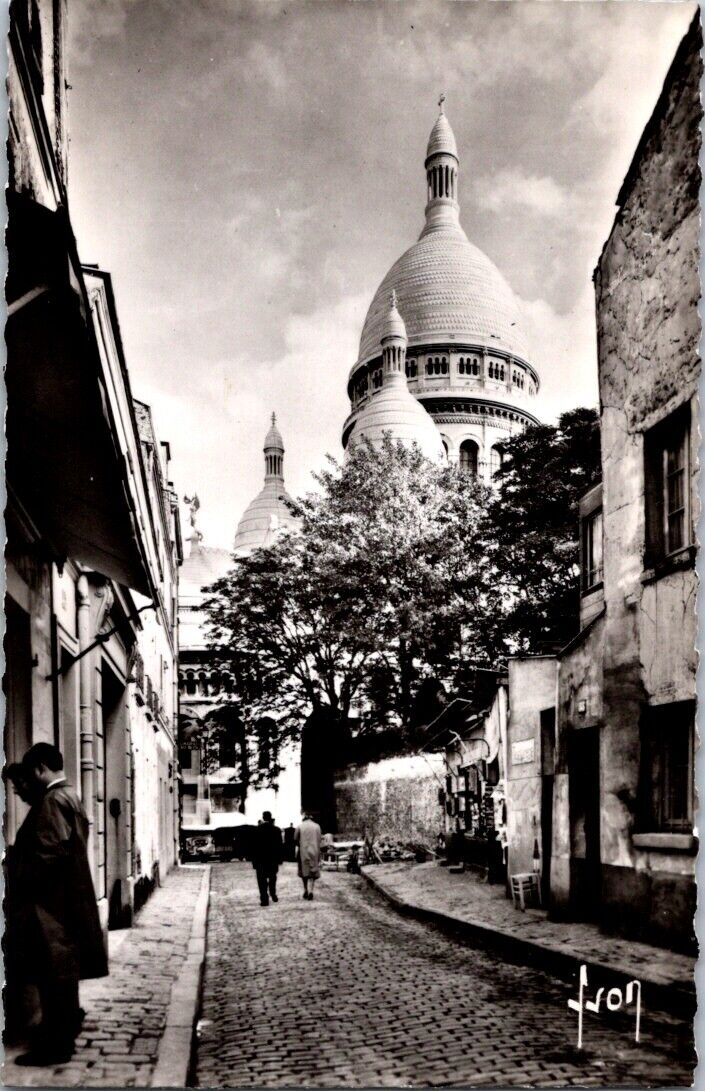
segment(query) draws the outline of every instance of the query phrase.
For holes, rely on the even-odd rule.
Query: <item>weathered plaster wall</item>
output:
[[[644,432],[690,400],[694,422],[699,414],[695,397],[700,369],[698,302],[699,217],[700,33],[696,24],[683,41],[619,197],[620,210],[596,272],[599,374],[602,417],[604,544],[604,677],[601,749],[601,841],[604,920],[614,928],[626,923],[679,933],[687,930],[693,860],[689,855],[635,850],[632,840],[640,761],[640,719],[643,707],[695,696],[695,574],[691,567],[654,580],[644,571],[645,529]],[[693,433],[691,494],[697,519],[696,437]],[[673,903],[668,922],[659,908],[666,890]]]
[[[404,842],[418,842],[434,846],[438,833],[444,828],[444,811],[439,799],[439,790],[444,787],[445,766],[443,756],[437,753],[424,756],[408,756],[388,759],[361,767],[350,767],[336,780],[335,791],[339,833],[361,838],[367,832],[378,838]]]
[[[556,706],[557,663],[555,657],[537,657],[529,659],[510,659],[508,664],[509,686],[509,713],[507,727],[506,804],[507,808],[508,874],[532,872],[534,844],[542,845],[541,816],[542,782],[542,762],[541,711]],[[534,747],[531,761],[515,761],[516,757],[528,755]],[[517,743],[528,745],[516,748]]]

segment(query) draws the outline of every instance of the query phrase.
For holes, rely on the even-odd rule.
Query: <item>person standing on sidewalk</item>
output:
[[[264,811],[263,817],[254,834],[253,855],[252,862],[256,873],[260,896],[260,902],[262,906],[268,906],[270,897],[275,904],[278,900],[276,889],[278,869],[283,857],[283,848],[281,831],[275,824],[270,811]]]
[[[304,885],[303,900],[313,900],[313,889],[315,880],[320,877],[320,859],[322,834],[321,827],[316,823],[308,812],[304,812],[302,822],[298,827],[295,834],[295,838],[298,849],[298,870]]]
[[[75,791],[69,786],[63,772],[63,757],[57,747],[47,743],[37,743],[24,755],[22,766],[33,803],[15,847],[14,870],[16,905],[21,921],[18,953],[29,979],[37,985],[41,1008],[41,1020],[29,1052],[17,1058],[17,1064],[43,1066],[67,1062],[73,1054],[83,1015],[79,1005],[79,979],[106,976],[109,970],[87,853],[88,818]]]

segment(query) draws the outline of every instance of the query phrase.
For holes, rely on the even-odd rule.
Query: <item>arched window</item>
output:
[[[473,440],[466,440],[461,443],[459,451],[459,466],[462,471],[468,473],[472,476],[476,476],[478,467],[478,446]]]
[[[416,378],[417,374],[417,367],[416,360],[412,359],[406,359],[406,374],[408,378]]]
[[[501,444],[495,444],[492,448],[490,454],[490,474],[492,479],[502,466],[504,456],[503,453],[503,449]]]

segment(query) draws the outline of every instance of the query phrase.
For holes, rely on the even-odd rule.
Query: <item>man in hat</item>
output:
[[[283,858],[283,848],[281,830],[275,825],[271,812],[265,810],[262,817],[262,821],[254,831],[252,863],[256,873],[260,896],[260,902],[262,906],[268,906],[270,898],[274,903],[278,901],[276,886],[278,870]]]
[[[53,1065],[66,1062],[73,1053],[83,1014],[79,1006],[79,979],[104,976],[108,973],[106,952],[87,855],[88,819],[77,794],[64,777],[62,752],[49,743],[37,743],[24,755],[22,766],[32,805],[15,848],[14,871],[16,908],[23,922],[18,953],[29,979],[38,986],[42,1017],[30,1052],[17,1058],[18,1065]]]

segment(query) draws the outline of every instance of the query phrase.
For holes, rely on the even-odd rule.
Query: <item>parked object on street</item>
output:
[[[298,870],[303,882],[305,900],[313,900],[313,884],[320,876],[321,846],[322,834],[320,826],[313,820],[310,814],[304,813],[302,822],[296,830],[295,838],[298,849]]]
[[[246,860],[251,858],[252,848],[252,838],[257,827],[250,825],[242,815],[227,815],[228,820],[236,818],[241,821],[222,823],[218,822],[200,825],[189,825],[181,827],[181,847],[182,857],[187,860],[235,859]]]
[[[526,909],[527,904],[532,903],[541,907],[541,894],[537,873],[520,873],[511,876],[511,891],[514,908],[520,908],[522,912]]]

